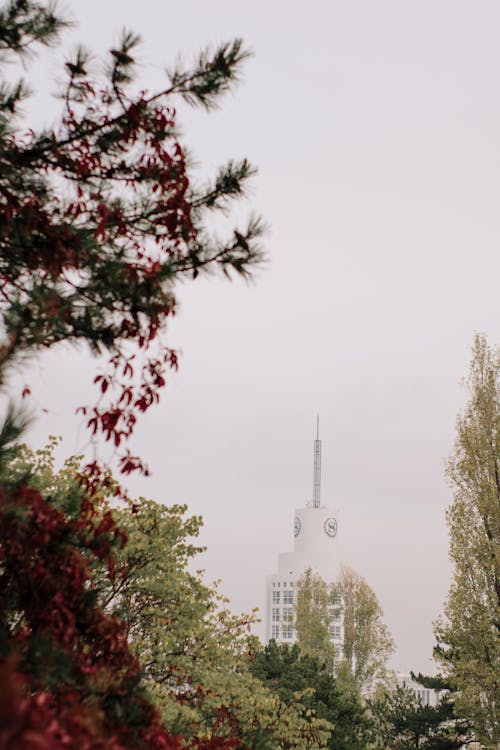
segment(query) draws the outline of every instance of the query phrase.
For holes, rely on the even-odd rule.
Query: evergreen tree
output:
[[[235,228],[225,238],[214,236],[208,229],[208,218],[215,212],[224,212],[244,193],[247,180],[255,172],[247,160],[229,161],[208,184],[197,185],[195,175],[190,172],[176,121],[175,101],[179,97],[209,110],[217,105],[222,94],[232,87],[248,54],[240,39],[221,45],[211,53],[203,52],[191,70],[180,66],[170,71],[163,91],[138,92],[134,58],[140,38],[125,31],[117,48],[111,49],[103,71],[94,71],[90,54],[81,47],[65,65],[61,114],[49,129],[38,131],[23,125],[18,116],[21,103],[30,94],[25,81],[0,81],[0,379],[5,379],[5,366],[24,354],[62,342],[86,342],[94,352],[108,354],[108,364],[96,378],[100,403],[82,410],[92,433],[99,433],[121,450],[136,423],[137,415],[156,403],[169,367],[177,367],[177,356],[160,337],[176,308],[175,285],[180,279],[196,279],[199,274],[218,270],[227,276],[233,273],[246,277],[262,256],[257,242],[262,230],[261,222],[253,217],[245,228]],[[11,0],[0,9],[0,70],[21,57],[28,71],[38,44],[55,44],[64,23],[47,4],[26,0]],[[121,455],[121,469],[126,473],[142,466],[141,461],[124,450]]]
[[[251,672],[280,697],[287,704],[297,699],[311,712],[330,723],[331,729],[327,747],[333,750],[363,750],[366,746],[369,724],[367,714],[359,699],[351,693],[345,693],[340,690],[327,665],[318,658],[310,655],[302,654],[298,645],[278,644],[272,639],[267,646],[256,650],[252,658],[250,666]]]
[[[413,679],[423,686],[442,691],[436,706],[425,705],[408,686],[397,686],[395,690],[385,691],[368,703],[374,720],[373,731],[373,745],[376,750],[458,750],[471,740],[467,722],[456,715],[454,698],[446,682],[438,677],[426,677],[420,674]]]

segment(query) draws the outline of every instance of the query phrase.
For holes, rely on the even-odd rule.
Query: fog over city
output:
[[[460,381],[467,373],[474,332],[484,332],[491,344],[500,343],[499,252],[500,155],[499,44],[500,4],[451,0],[319,2],[300,3],[226,0],[70,2],[64,5],[76,25],[62,37],[68,51],[80,41],[103,55],[124,26],[141,34],[140,78],[152,90],[165,82],[164,70],[181,55],[188,62],[205,46],[241,36],[255,55],[246,64],[240,85],[211,113],[178,102],[179,120],[200,180],[230,158],[247,157],[258,169],[248,199],[237,209],[242,221],[253,212],[263,216],[269,227],[263,242],[268,258],[251,283],[207,278],[178,287],[179,310],[169,329],[169,344],[181,351],[179,372],[171,375],[160,404],[142,419],[132,445],[149,463],[153,477],[129,480],[131,492],[167,503],[185,503],[206,521],[200,542],[208,547],[199,562],[209,581],[217,580],[235,612],[264,607],[264,577],[276,569],[278,553],[293,549],[293,511],[312,499],[312,446],[319,412],[322,444],[322,502],[338,510],[339,558],[363,575],[378,596],[397,647],[391,666],[403,670],[432,671],[433,621],[440,615],[450,578],[445,510],[451,499],[444,468],[453,446],[456,415],[468,397]],[[50,434],[64,436],[61,456],[88,450],[88,437],[75,407],[92,400],[95,365],[87,351],[63,347],[28,363],[17,384],[30,383],[38,416],[28,436],[33,445],[42,445]],[[58,49],[42,56],[33,85],[37,94],[29,111],[38,123],[50,124],[60,104],[54,98],[62,52]]]

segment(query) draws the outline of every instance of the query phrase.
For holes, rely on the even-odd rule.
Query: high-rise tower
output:
[[[321,503],[321,441],[319,437],[319,416],[318,414],[313,451],[313,494],[312,501],[302,508],[296,510],[293,527],[294,537],[294,551],[278,554],[278,572],[266,577],[266,609],[265,613],[266,641],[273,637],[280,642],[293,643],[296,637],[294,626],[294,607],[297,581],[309,566],[327,582],[333,582],[338,575],[339,561],[337,549],[337,535],[338,531],[337,512]],[[330,629],[337,652],[342,639],[342,623],[335,614]]]

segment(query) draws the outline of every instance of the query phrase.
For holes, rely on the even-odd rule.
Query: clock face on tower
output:
[[[299,518],[297,517],[295,517],[294,524],[294,535],[296,538],[299,534],[301,530],[301,523]]]
[[[337,522],[335,518],[330,517],[325,520],[324,527],[325,533],[330,537],[335,537],[337,530]]]

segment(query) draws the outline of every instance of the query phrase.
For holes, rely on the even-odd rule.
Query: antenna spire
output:
[[[313,500],[312,505],[315,509],[320,507],[321,481],[321,442],[319,438],[319,412],[317,415],[317,426],[316,439],[314,440],[313,457]]]

